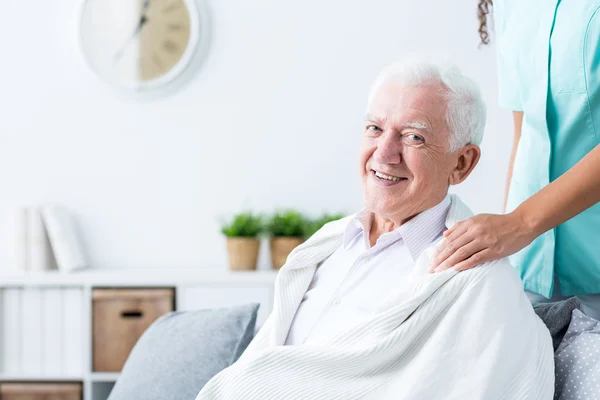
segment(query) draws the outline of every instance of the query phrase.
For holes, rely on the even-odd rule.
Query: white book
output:
[[[29,258],[28,233],[29,221],[28,223],[29,212],[27,207],[19,207],[14,211],[15,257],[15,266],[17,270],[24,271],[29,269]]]
[[[62,290],[59,288],[46,288],[42,292],[42,375],[60,376],[64,372],[62,363],[63,355],[63,349],[65,345],[63,341],[63,305]]]
[[[41,210],[42,215],[58,269],[62,271],[70,271],[87,267],[88,265],[78,232],[71,216],[64,207],[57,205],[44,205]]]
[[[4,292],[0,287],[0,375],[4,374],[5,368],[5,339],[4,337],[6,333],[6,317],[4,311]]]
[[[28,227],[27,231],[28,235],[28,243],[29,255],[28,259],[29,263],[29,270],[38,272],[47,270],[51,268],[51,254],[49,243],[46,237],[46,232],[40,209],[39,207],[30,207],[28,210],[28,219],[27,217]]]
[[[22,373],[21,340],[22,315],[21,308],[21,289],[9,288],[2,290],[3,304],[2,314],[3,322],[2,331],[3,329],[3,340],[2,347],[3,367],[2,372],[7,375],[18,375]]]
[[[22,290],[22,313],[21,328],[22,336],[21,349],[23,364],[23,373],[28,375],[40,376],[42,369],[42,327],[41,320],[42,300],[40,288],[26,288]]]
[[[84,321],[83,314],[83,295],[81,289],[73,288],[64,288],[63,291],[63,343],[65,343],[63,350],[64,374],[76,376],[83,374],[83,353],[84,349],[83,340],[83,325]]]
[[[0,375],[2,375],[4,371],[5,367],[4,366],[5,362],[4,358],[5,350],[4,351],[5,343],[5,338],[4,340],[6,322],[5,324],[4,305],[4,292],[0,287]]]

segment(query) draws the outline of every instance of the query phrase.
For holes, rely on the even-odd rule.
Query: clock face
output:
[[[87,0],[84,5],[80,24],[82,49],[88,61],[95,72],[105,80],[123,87],[134,89],[142,89],[160,85],[172,79],[185,68],[193,53],[199,35],[198,20],[192,0]]]

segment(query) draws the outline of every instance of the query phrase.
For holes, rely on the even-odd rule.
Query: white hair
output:
[[[450,64],[445,64],[410,58],[405,61],[392,64],[383,70],[371,86],[368,99],[369,107],[378,90],[386,83],[393,81],[412,86],[418,86],[430,84],[441,84],[445,89],[444,95],[446,102],[446,123],[450,134],[449,143],[449,150],[453,152],[468,144],[480,145],[484,132],[487,111],[478,85],[471,79],[462,74],[457,66]]]

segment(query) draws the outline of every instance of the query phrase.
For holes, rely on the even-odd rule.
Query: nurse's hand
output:
[[[535,239],[535,235],[528,229],[519,216],[514,213],[504,215],[488,214],[480,214],[456,224],[444,233],[445,239],[434,255],[433,263],[429,270],[429,273],[440,272],[452,267],[458,271],[463,271],[477,266],[486,262],[499,259],[514,254],[528,245]]]

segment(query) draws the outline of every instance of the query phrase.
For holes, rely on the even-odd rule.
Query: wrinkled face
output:
[[[446,106],[442,86],[438,84],[412,86],[390,81],[382,85],[375,94],[367,110],[360,154],[360,167],[366,211],[370,211],[379,216],[401,224],[421,212],[438,204],[446,196],[450,180],[450,176],[457,163],[457,155],[448,152],[449,134],[445,120]]]

